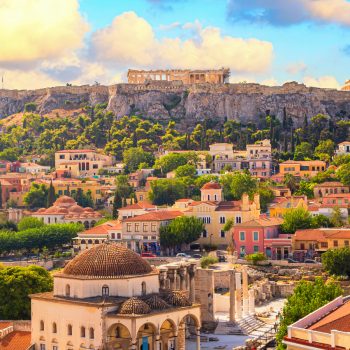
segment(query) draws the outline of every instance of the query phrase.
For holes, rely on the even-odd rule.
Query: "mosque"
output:
[[[68,263],[63,270],[54,275],[54,291],[31,295],[32,310],[31,335],[35,350],[81,350],[85,349],[106,350],[118,349],[125,350],[185,350],[189,338],[195,342],[197,350],[200,350],[200,305],[194,303],[194,264],[188,263],[181,267],[178,281],[171,279],[173,271],[169,270],[168,277],[165,270],[155,268],[133,251],[113,243],[103,243],[82,252]]]

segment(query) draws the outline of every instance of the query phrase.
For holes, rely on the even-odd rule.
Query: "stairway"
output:
[[[216,335],[246,335],[242,331],[238,324],[236,323],[222,321],[220,322],[219,322],[216,329],[214,333]]]
[[[237,321],[237,324],[245,335],[256,335],[252,333],[264,333],[266,329],[267,329],[271,326],[265,324],[264,322],[256,318],[255,316],[249,315]]]

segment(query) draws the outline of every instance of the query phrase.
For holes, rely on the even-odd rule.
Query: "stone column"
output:
[[[168,288],[167,287],[166,283],[167,281],[167,268],[163,267],[160,267],[159,270],[160,271],[159,276],[160,287],[160,291],[163,291]]]
[[[186,268],[185,266],[181,266],[179,269],[180,283],[180,289],[184,291],[186,291],[186,279],[187,275],[186,272]]]
[[[174,341],[174,346],[175,350],[178,350],[179,346],[178,337],[178,333],[176,332],[175,331],[173,339]]]
[[[200,328],[198,327],[196,331],[196,350],[200,350]]]
[[[156,336],[155,350],[161,350],[161,340],[159,335]]]
[[[185,350],[186,343],[185,336],[185,327],[183,323],[181,323],[178,327],[178,338],[177,336],[178,344],[178,348],[175,350]]]
[[[136,342],[132,342],[129,347],[130,350],[137,350],[137,346]]]
[[[176,267],[172,266],[168,266],[168,270],[167,274],[170,282],[170,289],[172,290],[176,289]]]
[[[249,311],[249,307],[248,284],[248,275],[246,266],[244,266],[242,271],[243,289],[243,314],[244,316],[248,315]]]
[[[237,319],[241,319],[242,317],[242,297],[241,278],[241,273],[235,273],[236,281],[236,295],[235,293],[236,301],[236,313]]]
[[[230,295],[230,301],[229,318],[230,322],[234,322],[235,320],[235,298],[236,284],[235,271],[233,270],[231,271],[230,272],[230,283],[229,287]]]
[[[195,301],[195,283],[194,279],[196,268],[196,263],[194,262],[193,264],[192,262],[188,268],[188,272],[190,280],[189,293],[189,298],[192,303],[196,302]]]
[[[254,289],[250,289],[248,293],[249,295],[249,314],[251,315],[255,315],[255,293]]]

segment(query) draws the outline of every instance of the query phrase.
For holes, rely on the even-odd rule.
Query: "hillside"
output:
[[[175,120],[184,126],[193,126],[197,122],[206,118],[223,121],[227,119],[234,119],[244,122],[250,121],[257,122],[260,116],[270,114],[282,119],[284,113],[293,118],[296,125],[300,125],[306,116],[310,118],[319,113],[346,118],[350,116],[350,92],[308,87],[304,85],[295,83],[287,83],[282,86],[274,87],[269,87],[256,84],[239,84],[211,85],[207,84],[185,85],[179,82],[154,82],[144,85],[122,84],[110,86],[86,86],[58,87],[35,90],[0,90],[0,118],[23,112],[25,104],[32,102],[36,104],[38,114],[52,114],[56,110],[60,110],[62,115],[68,115],[87,105],[95,105],[99,103],[108,103],[107,109],[119,117],[132,114],[136,114],[163,120]]]

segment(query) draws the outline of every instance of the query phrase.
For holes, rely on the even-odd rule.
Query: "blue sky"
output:
[[[91,84],[95,81],[105,84],[112,84],[125,80],[127,68],[211,68],[227,66],[231,69],[231,82],[248,81],[274,85],[294,80],[313,86],[339,88],[350,75],[348,71],[350,56],[350,1],[346,0],[98,0],[2,0],[4,4],[0,14],[0,42],[7,44],[0,49],[0,71],[5,77],[6,88],[26,88],[59,85],[69,82],[76,84]],[[9,24],[13,30],[5,31]]]

